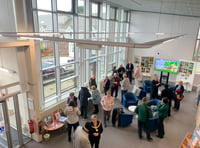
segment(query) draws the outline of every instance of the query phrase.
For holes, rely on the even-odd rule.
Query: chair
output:
[[[152,92],[151,91],[152,85],[152,81],[150,80],[144,80],[143,83],[143,90],[148,93]]]
[[[133,119],[133,114],[124,113],[123,108],[121,107],[116,107],[113,109],[112,116],[112,125],[115,126],[117,120],[117,123],[120,128],[121,127],[125,127],[131,124]]]
[[[122,105],[127,108],[128,106],[133,105],[137,105],[138,104],[138,100],[137,96],[133,93],[131,92],[127,92],[127,93],[123,95]]]
[[[142,88],[138,96],[137,96],[139,100],[142,100],[142,98],[146,97],[146,90],[145,92],[143,88]]]
[[[118,126],[121,127],[125,127],[131,124],[133,119],[133,114],[121,113],[120,115],[119,113],[118,122]]]

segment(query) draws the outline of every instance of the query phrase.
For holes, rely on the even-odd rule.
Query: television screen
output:
[[[180,62],[175,60],[171,60],[165,59],[156,58],[155,61],[154,66],[154,70],[159,71],[172,73],[176,74],[178,73],[179,65]]]

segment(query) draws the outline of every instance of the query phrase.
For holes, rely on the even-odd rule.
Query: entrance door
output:
[[[30,135],[28,132],[28,126],[24,124],[23,119],[24,121],[24,117],[22,117],[22,110],[24,113],[24,108],[26,108],[23,104],[22,102],[23,100],[20,96],[24,94],[17,94],[13,96],[8,98],[3,99],[3,101],[0,101],[0,147],[5,148],[21,147],[23,144],[29,141],[30,141]],[[2,96],[1,98],[0,100],[2,100]],[[19,105],[20,103],[20,107],[19,109]],[[20,97],[20,102],[19,100]]]
[[[96,77],[96,58],[94,62],[90,62],[89,67],[89,78],[94,77]]]

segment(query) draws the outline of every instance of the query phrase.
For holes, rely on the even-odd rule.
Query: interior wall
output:
[[[0,48],[0,67],[3,68],[14,71],[12,72],[7,72],[1,71],[1,73],[0,84],[3,85],[19,81],[18,77],[17,72],[18,73],[17,61],[16,54],[16,49],[14,48]],[[16,73],[12,73],[15,71]]]
[[[15,22],[14,12],[13,5],[13,0],[0,0],[0,19],[1,17],[0,26],[0,32],[14,32],[16,31]]]
[[[198,18],[182,16],[170,15],[153,13],[137,12],[132,12],[131,15],[130,32],[131,32],[135,33],[130,35],[131,40],[135,42],[140,43],[146,42],[159,39],[164,38],[180,35],[186,35],[184,36],[176,39],[172,41],[161,44],[151,48],[145,49],[128,49],[132,51],[128,58],[131,60],[135,55],[150,56],[173,59],[179,59],[192,60],[193,55],[193,51],[195,46],[196,39],[198,31],[199,23],[200,19]],[[154,33],[164,33],[164,35],[157,35]]]
[[[133,11],[131,14],[130,33],[131,31],[130,38],[133,42],[140,43],[142,43],[160,39],[180,35],[184,35],[183,37],[155,46],[151,48],[145,49],[136,49],[138,48],[133,49],[129,49],[129,52],[128,59],[134,61],[134,56],[152,56],[161,58],[172,59],[172,60],[177,59],[192,60],[194,48],[195,48],[195,44],[198,32],[200,18],[182,16],[170,15],[154,13],[138,12]],[[175,82],[176,78],[176,74],[170,74],[169,80],[173,82]],[[164,33],[164,35],[156,35],[156,33]],[[159,72],[154,72],[157,73],[159,76]]]

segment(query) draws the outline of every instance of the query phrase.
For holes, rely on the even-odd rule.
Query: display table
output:
[[[48,125],[44,125],[43,127],[45,131],[52,131],[62,128],[65,124],[58,121],[53,121],[52,123],[47,126]]]

